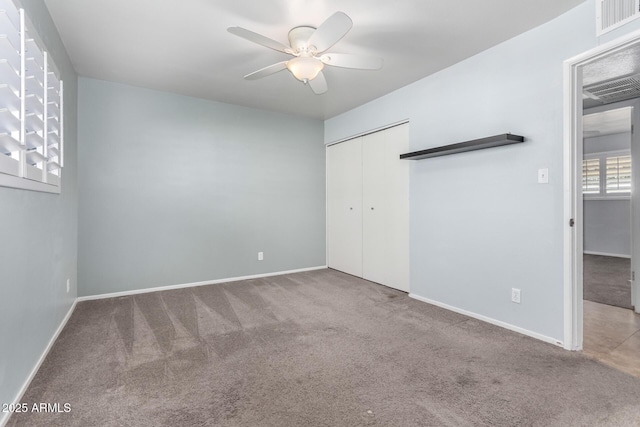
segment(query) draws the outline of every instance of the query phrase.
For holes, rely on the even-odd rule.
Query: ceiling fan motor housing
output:
[[[289,31],[288,36],[291,48],[295,53],[306,52],[308,49],[307,42],[316,29],[316,28],[308,26],[300,26],[296,27]]]

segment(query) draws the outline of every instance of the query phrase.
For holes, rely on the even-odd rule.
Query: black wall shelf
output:
[[[413,160],[417,160],[476,150],[524,142],[525,138],[523,136],[507,133],[479,139],[467,141],[409,153],[401,154],[399,159]]]

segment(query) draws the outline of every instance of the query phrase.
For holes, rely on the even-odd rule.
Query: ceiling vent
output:
[[[596,35],[599,36],[623,25],[639,17],[640,17],[640,0],[596,0]]]
[[[585,95],[591,98],[606,104],[640,97],[640,74],[635,74],[590,85],[583,88]]]

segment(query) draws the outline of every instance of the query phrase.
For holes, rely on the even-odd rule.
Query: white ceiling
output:
[[[585,138],[596,137],[620,133],[631,132],[631,107],[626,107],[583,116],[583,133]]]
[[[590,63],[586,64],[583,68],[583,85],[588,86],[597,83],[601,83],[605,81],[619,78],[640,73],[640,44],[635,44],[631,46],[613,53]]]
[[[76,70],[80,75],[224,102],[323,119],[329,118],[381,96],[449,66],[549,20],[579,4],[585,0],[350,0],[180,0],[45,0]],[[291,28],[301,25],[318,26],[335,11],[344,11],[354,22],[352,30],[328,52],[381,56],[385,62],[382,71],[364,71],[326,67],[324,71],[330,90],[322,95],[316,95],[286,71],[255,81],[244,81],[243,75],[291,57],[234,36],[225,30],[230,26],[240,26],[287,44],[287,33]]]
[[[632,98],[635,96],[630,94],[621,87],[625,85],[626,81],[620,82],[620,79],[636,76],[640,74],[640,44],[634,44],[621,50],[618,50],[604,57],[589,63],[582,67],[583,77],[583,86],[588,87],[592,85],[611,84],[617,86],[617,90],[613,92],[612,87],[607,88],[608,95],[616,94],[617,96],[607,100],[597,99],[592,99],[585,93],[583,100],[583,108],[587,109],[609,103]],[[588,89],[593,91],[593,87]]]

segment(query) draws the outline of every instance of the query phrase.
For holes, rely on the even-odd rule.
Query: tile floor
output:
[[[583,352],[607,365],[636,376],[640,377],[640,315],[630,310],[584,300],[584,329]]]

